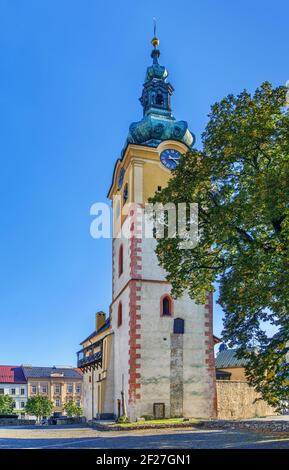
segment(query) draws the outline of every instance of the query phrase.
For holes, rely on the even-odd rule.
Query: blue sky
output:
[[[89,230],[91,221],[90,206],[97,201],[105,201],[115,162],[126,138],[129,124],[141,117],[140,95],[146,67],[151,63],[150,57],[153,15],[158,18],[158,34],[161,40],[161,63],[167,66],[174,87],[173,108],[176,118],[187,120],[200,145],[200,135],[206,124],[210,105],[229,93],[237,93],[244,88],[252,91],[266,79],[275,85],[284,84],[289,79],[288,60],[288,28],[289,4],[285,0],[265,1],[185,0],[107,1],[85,0],[0,0],[0,186],[1,190],[0,205],[0,364],[32,363],[36,365],[74,364],[80,341],[94,329],[94,311],[101,309],[107,312],[111,297],[111,240],[92,240]],[[221,311],[215,308],[215,333],[221,332]]]

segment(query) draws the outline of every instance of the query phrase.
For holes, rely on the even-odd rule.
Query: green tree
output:
[[[67,416],[71,417],[73,416],[77,416],[77,417],[82,415],[82,408],[76,404],[76,402],[72,400],[70,400],[64,405],[64,409],[67,415]]]
[[[3,414],[9,414],[13,413],[14,409],[13,408],[13,398],[8,395],[0,395],[0,415]]]
[[[160,263],[168,272],[167,279],[172,283],[172,293],[178,297],[186,288],[199,304],[205,301],[208,292],[214,290],[213,286],[219,283],[220,293],[218,301],[225,313],[223,338],[229,346],[237,348],[239,356],[248,359],[246,370],[247,378],[270,404],[278,406],[289,397],[289,369],[288,365],[289,337],[288,309],[289,305],[289,149],[289,113],[285,106],[287,87],[274,88],[266,81],[253,95],[245,91],[237,96],[229,95],[219,103],[212,106],[208,124],[202,137],[203,151],[192,150],[182,157],[167,187],[155,195],[151,202],[198,203],[199,239],[196,248],[189,250],[181,249],[179,237],[159,239],[156,250]],[[275,332],[270,334],[263,327],[272,324]]]
[[[46,417],[51,415],[53,408],[53,403],[48,397],[44,396],[34,396],[36,397],[32,397],[28,398],[25,409],[26,413],[30,414],[31,415],[36,416],[38,422],[41,418]]]

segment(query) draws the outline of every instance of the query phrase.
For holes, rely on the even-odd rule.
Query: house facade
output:
[[[113,418],[113,410],[112,406],[114,399],[114,375],[112,366],[114,363],[114,352],[113,348],[114,344],[110,320],[105,318],[105,312],[96,312],[96,320],[95,331],[81,343],[82,348],[78,353],[78,366],[83,372],[83,410],[85,417],[89,420],[94,418],[105,419]]]
[[[225,380],[240,381],[244,382],[247,381],[245,373],[246,359],[240,359],[236,357],[236,351],[233,349],[225,349],[220,351],[219,351],[216,357],[215,363],[216,367],[216,376],[217,380]]]
[[[9,395],[13,399],[13,403],[14,413],[18,414],[19,417],[23,417],[25,414],[25,408],[27,400],[28,394],[27,386],[27,382],[22,369],[20,366],[12,366],[0,365],[0,395]]]
[[[22,369],[27,383],[27,394],[28,398],[40,395],[48,397],[54,403],[53,414],[57,416],[65,415],[63,408],[66,403],[70,401],[74,401],[80,406],[82,406],[82,379],[83,379],[81,371],[73,368],[47,367],[35,367],[27,365],[23,365]]]
[[[102,339],[103,331],[97,329],[90,338],[81,343],[84,347],[79,356],[78,365],[84,372],[84,396],[92,396],[92,386],[91,370],[107,378],[94,383],[95,390],[101,384],[101,392],[106,398],[103,410],[115,416],[127,414],[131,422],[146,414],[157,418],[170,417],[199,417],[210,418],[216,416],[216,391],[212,325],[213,317],[212,295],[208,294],[206,305],[197,305],[186,293],[176,300],[171,297],[171,286],[167,280],[165,271],[159,265],[155,251],[156,241],[153,236],[147,236],[145,225],[148,221],[143,210],[150,197],[166,186],[171,176],[171,170],[175,168],[181,155],[186,153],[194,144],[194,137],[185,121],[177,121],[172,114],[171,104],[172,86],[167,80],[168,72],[159,62],[158,38],[153,38],[152,63],[147,69],[140,102],[143,108],[143,119],[131,124],[126,142],[120,157],[116,162],[108,195],[113,205],[114,223],[112,249],[113,266],[112,279],[112,300],[106,326],[109,337],[109,355]],[[100,341],[99,349],[88,353],[86,349]],[[87,416],[96,417],[96,407],[88,402],[92,413]],[[90,368],[85,361],[91,361]]]

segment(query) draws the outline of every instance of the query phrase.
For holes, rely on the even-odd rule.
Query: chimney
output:
[[[102,311],[100,311],[96,313],[96,331],[97,331],[104,325],[105,321],[106,314]]]

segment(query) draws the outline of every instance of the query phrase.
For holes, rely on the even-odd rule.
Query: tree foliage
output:
[[[197,247],[191,250],[180,249],[179,237],[159,239],[157,246],[158,259],[168,273],[167,279],[171,282],[173,295],[178,296],[186,289],[197,302],[204,302],[208,292],[213,290],[213,285],[217,281],[220,287],[219,302],[225,313],[223,337],[230,347],[237,348],[239,357],[247,357],[246,371],[248,379],[269,403],[277,405],[288,398],[289,388],[288,382],[289,374],[288,362],[289,338],[288,306],[289,264],[289,113],[285,107],[286,87],[273,88],[270,83],[266,82],[252,95],[245,90],[237,96],[229,95],[220,102],[212,106],[208,124],[202,137],[203,151],[192,150],[182,157],[167,187],[155,196],[151,202],[198,203],[199,219],[199,237]],[[277,332],[271,336],[263,327],[272,324]]]
[[[76,404],[76,402],[72,400],[71,400],[64,404],[64,409],[67,415],[68,416],[70,417],[77,416],[77,417],[82,415],[82,408]]]
[[[14,412],[13,403],[13,398],[8,395],[0,395],[0,415],[3,414],[10,414]]]
[[[38,420],[41,418],[50,416],[52,412],[53,408],[53,403],[48,397],[44,396],[34,396],[36,397],[32,397],[28,398],[25,409],[27,413],[31,415],[36,416]]]

